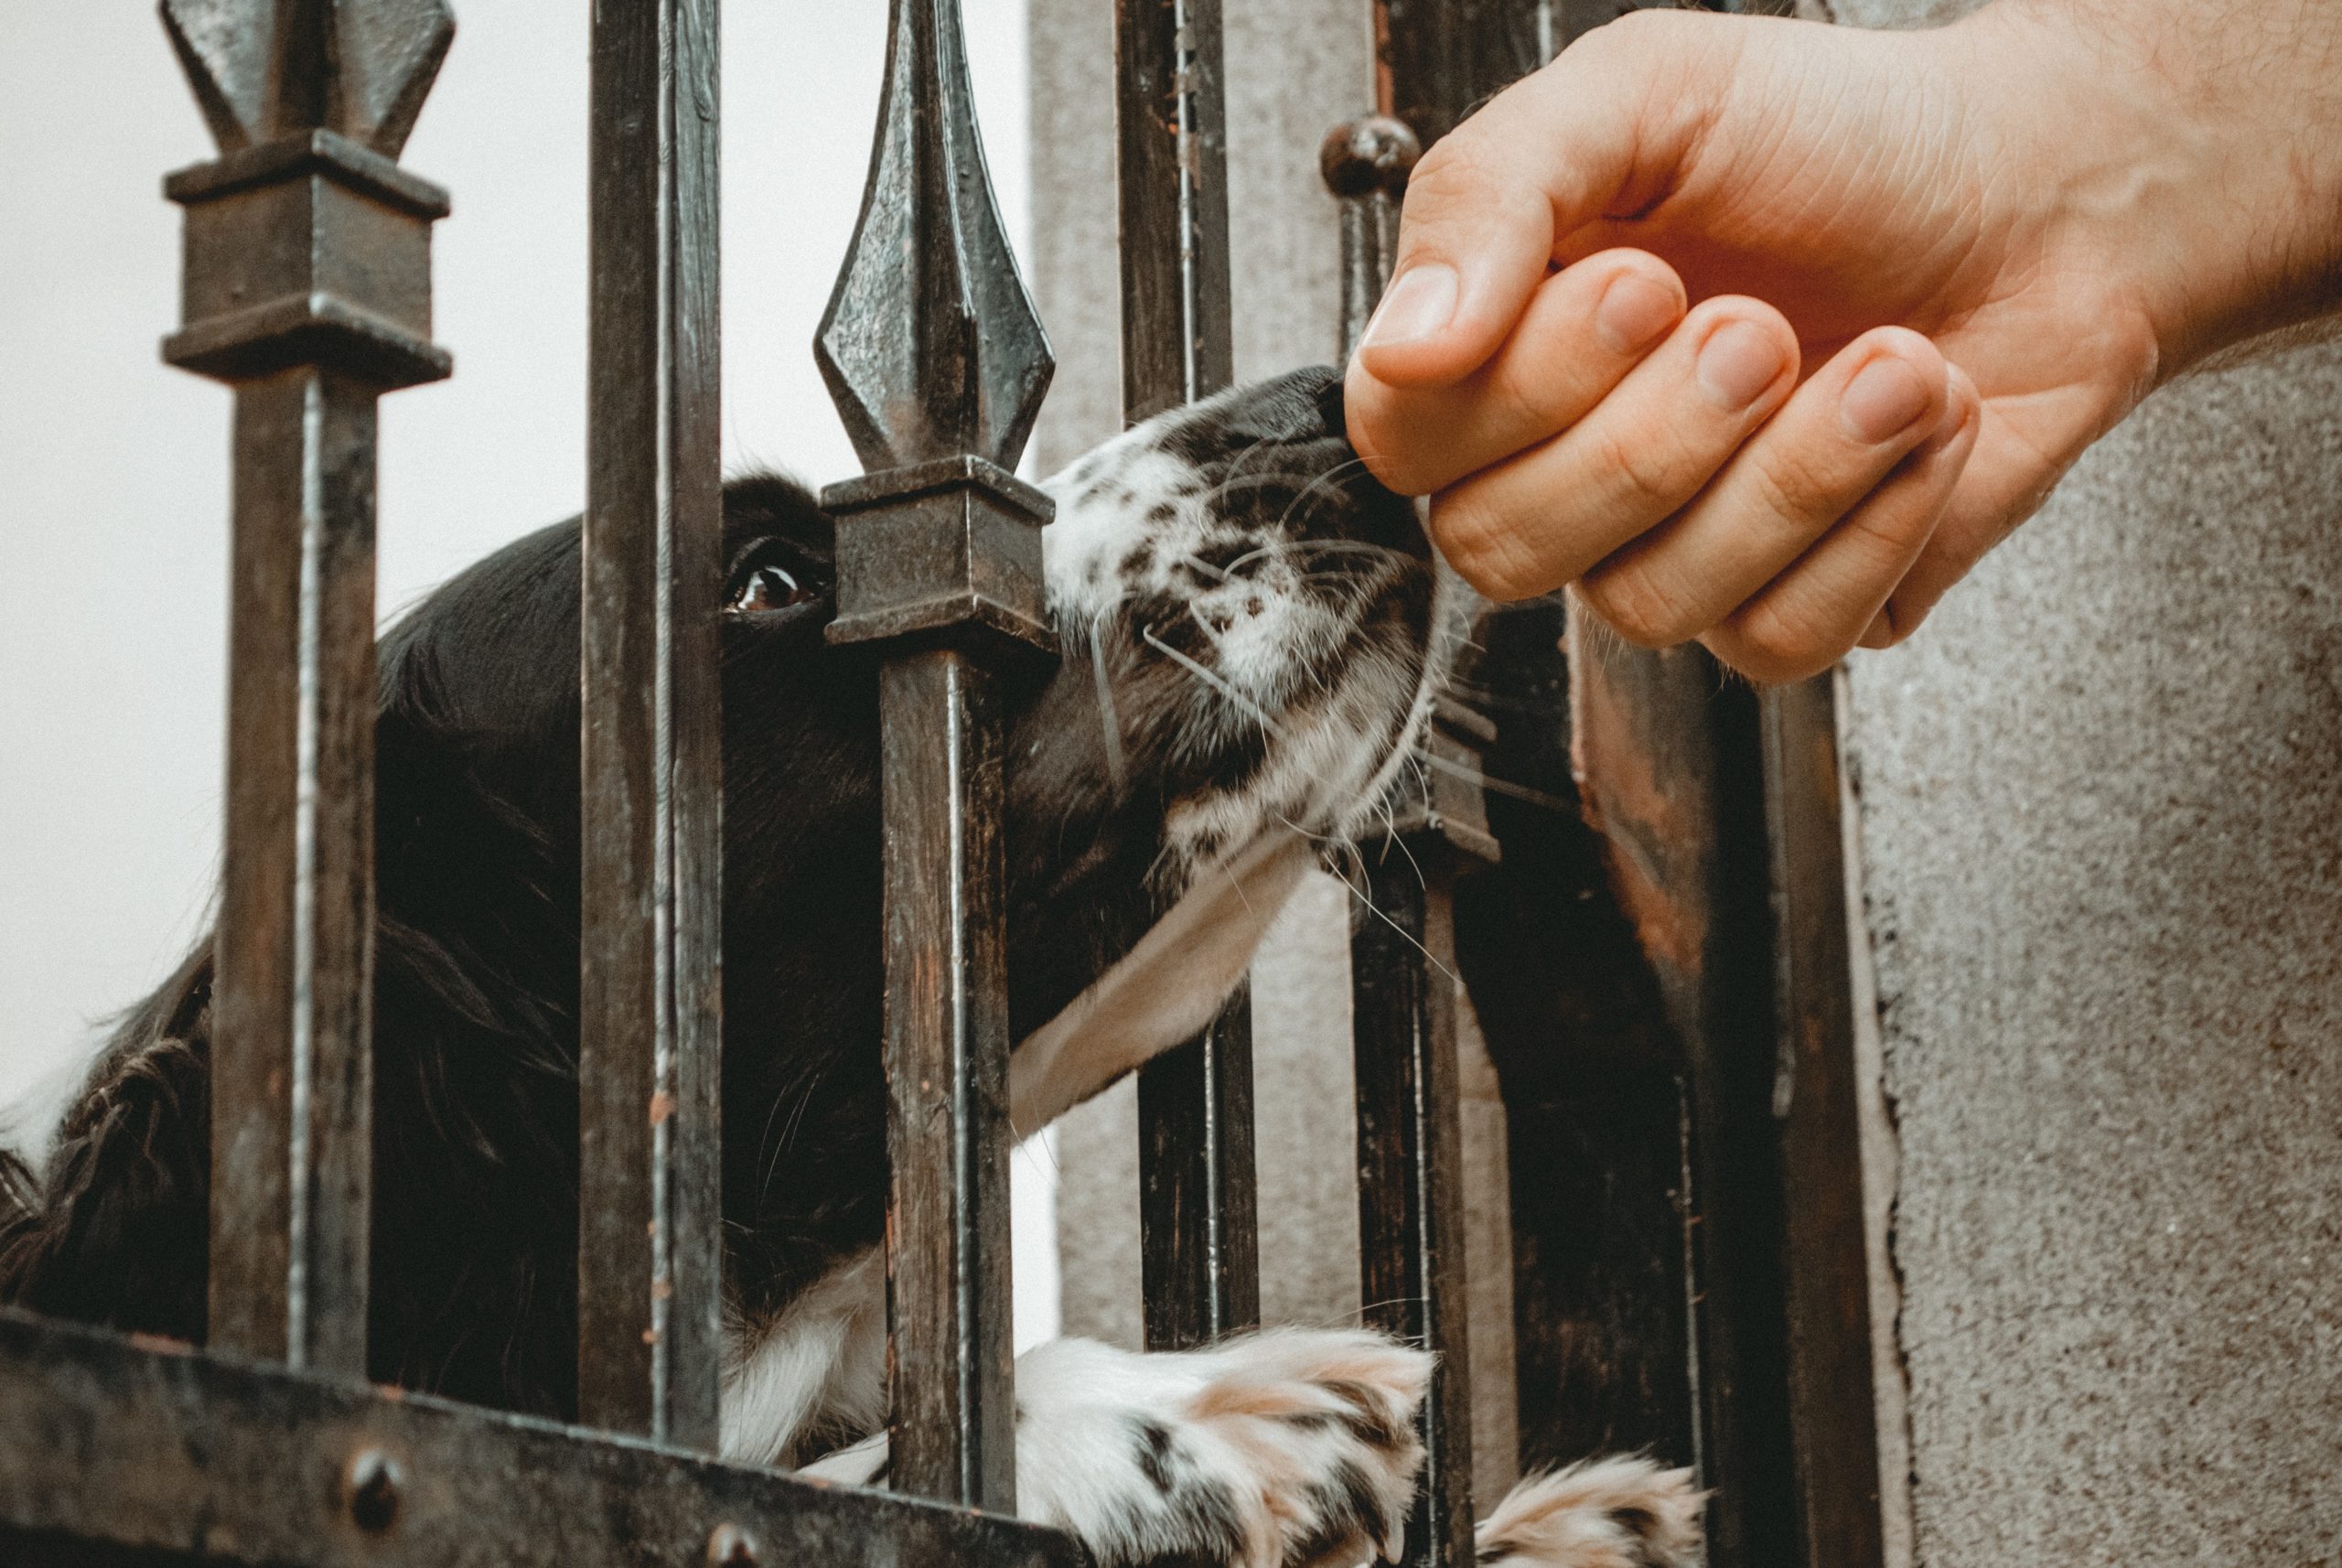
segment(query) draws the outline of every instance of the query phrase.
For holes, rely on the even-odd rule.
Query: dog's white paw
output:
[[[1477,1559],[1482,1568],[1700,1568],[1705,1494],[1693,1486],[1691,1470],[1664,1468],[1645,1458],[1609,1456],[1522,1480],[1476,1530]]]
[[[1081,1340],[1059,1340],[1026,1353],[1017,1367],[1019,1513],[1073,1531],[1102,1568],[1166,1562],[1253,1568],[1342,1568],[1398,1552],[1422,1452],[1413,1423],[1429,1376],[1431,1357],[1368,1332],[1274,1329],[1197,1351],[1139,1355]]]

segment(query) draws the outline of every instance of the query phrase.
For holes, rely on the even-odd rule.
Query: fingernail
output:
[[[1714,331],[1700,349],[1696,360],[1696,378],[1704,391],[1724,408],[1736,412],[1751,405],[1780,378],[1787,362],[1775,334],[1746,321],[1732,321]]]
[[[1605,345],[1618,354],[1636,353],[1659,338],[1672,327],[1681,312],[1677,294],[1639,273],[1627,272],[1611,282],[1599,299],[1595,315],[1595,330]]]
[[[1858,641],[1858,646],[1867,649],[1879,650],[1891,646],[1893,641],[1893,628],[1888,612],[1883,609],[1875,617]]]
[[[1459,291],[1457,275],[1453,268],[1443,263],[1423,263],[1409,268],[1392,282],[1361,337],[1359,348],[1402,343],[1430,336],[1445,327],[1454,315]]]
[[[1842,425],[1855,440],[1868,444],[1883,443],[1906,431],[1926,413],[1932,394],[1921,373],[1901,359],[1884,355],[1871,360],[1850,381],[1841,400]]]

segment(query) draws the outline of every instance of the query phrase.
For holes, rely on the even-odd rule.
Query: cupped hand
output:
[[[2265,272],[2223,252],[2221,227],[2263,199],[2220,126],[2193,127],[2204,94],[2075,25],[2074,9],[2012,2],[1948,29],[1888,35],[1779,20],[1650,11],[1599,29],[1463,124],[1426,155],[1407,190],[1395,278],[1347,375],[1349,433],[1370,467],[1395,489],[1430,496],[1433,535],[1456,568],[1490,596],[1513,599],[1574,583],[1588,606],[1632,641],[1659,646],[1694,639],[1756,679],[1789,680],[1909,634],[1942,594],[2031,512],[2078,456],[2176,366],[2297,307],[2272,302]]]

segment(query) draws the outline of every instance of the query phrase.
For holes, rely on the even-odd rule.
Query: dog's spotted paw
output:
[[[1699,1568],[1702,1559],[1704,1494],[1693,1486],[1690,1470],[1668,1470],[1645,1458],[1611,1456],[1522,1480],[1476,1531],[1477,1559],[1482,1568]]]
[[[1198,1351],[1139,1355],[1081,1340],[1061,1340],[1027,1352],[1017,1367],[1019,1513],[1073,1531],[1103,1568],[1169,1563],[1262,1568],[1343,1568],[1398,1552],[1422,1452],[1414,1426],[1432,1359],[1369,1332],[1282,1329],[1251,1335]]]

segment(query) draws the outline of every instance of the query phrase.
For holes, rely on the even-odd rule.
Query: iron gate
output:
[[[865,207],[816,350],[866,472],[823,493],[838,525],[838,640],[876,645],[881,675],[891,1187],[887,1222],[894,1496],[827,1487],[717,1463],[720,820],[716,0],[596,0],[593,44],[591,426],[585,564],[578,1427],[365,1385],[371,1165],[375,403],[451,370],[431,338],[429,242],[446,196],[395,162],[454,30],[446,0],[164,0],[164,18],[220,152],[166,185],[186,215],[185,322],[165,356],[236,390],[227,876],[216,948],[209,1339],[202,1352],[0,1311],[0,1544],[14,1561],[738,1564],[803,1561],[1076,1563],[1069,1539],[1004,1517],[1014,1508],[999,685],[1014,663],[1052,655],[1038,563],[1049,500],[1013,474],[1052,366],[982,174],[957,0],[893,0],[885,89]],[[1553,999],[1508,995],[1520,930],[1579,944],[1559,984],[1576,1031],[1522,1026],[1555,1048],[1507,1069],[1517,1129],[1581,1154],[1577,1186],[1515,1179],[1525,1413],[1547,1447],[1644,1442],[1704,1464],[1721,1563],[1875,1563],[1879,1551],[1829,686],[1721,693],[1697,653],[1556,659],[1559,606],[1494,633],[1480,675],[1505,723],[1445,704],[1427,745],[1426,789],[1396,822],[1412,859],[1369,889],[1390,916],[1354,940],[1363,1294],[1376,1325],[1440,1349],[1410,1562],[1468,1562],[1473,1521],[1450,970],[1526,1018]],[[1116,0],[1125,419],[1209,394],[1232,376],[1219,0]],[[1248,1011],[1241,993],[1204,1036],[1144,1069],[1141,1084],[1146,1336],[1158,1348],[1197,1344],[1258,1320]],[[1327,138],[1320,166],[1343,209],[1346,347],[1379,294],[1417,147],[1599,16],[1556,0],[1360,0],[1377,30],[1385,102]],[[1593,829],[1482,800],[1483,758],[1582,807]],[[1499,843],[1537,878],[1484,876]]]

